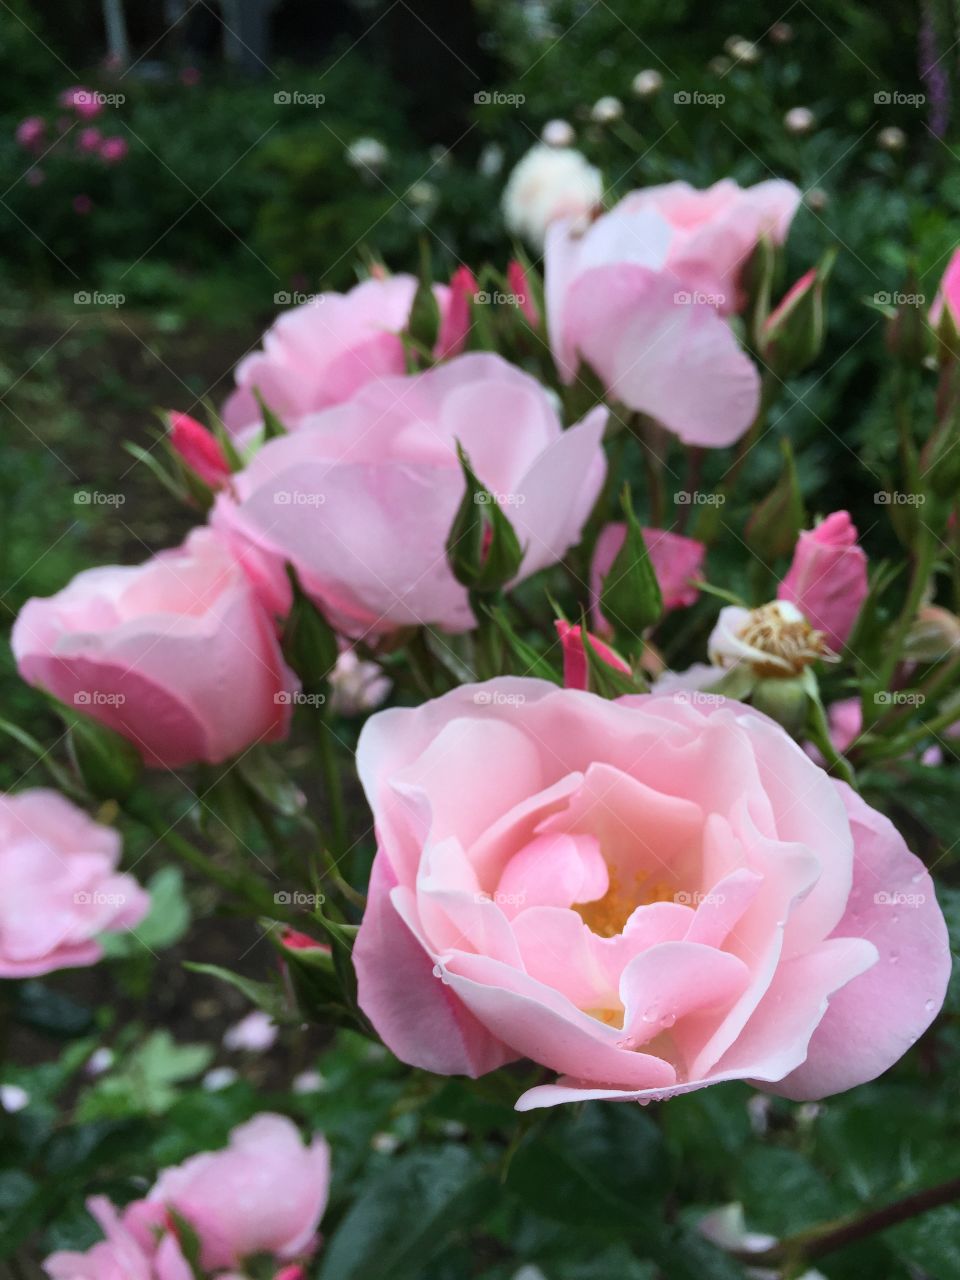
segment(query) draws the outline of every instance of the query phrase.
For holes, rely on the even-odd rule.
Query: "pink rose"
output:
[[[149,765],[176,768],[195,762],[219,763],[262,739],[274,740],[286,733],[295,678],[284,664],[274,630],[244,574],[221,540],[208,529],[192,532],[181,548],[162,552],[139,567],[111,566],[84,571],[54,597],[29,599],[15,622],[11,643],[21,677],[130,738]]]
[[[237,388],[223,405],[223,420],[232,432],[242,432],[260,423],[261,413],[252,391],[258,389],[264,401],[288,428],[294,428],[302,417],[345,401],[366,383],[405,372],[405,352],[399,335],[408,323],[418,281],[410,274],[365,280],[345,294],[327,292],[282,313],[263,337],[263,349],[247,356],[236,366],[235,377]],[[444,285],[435,289],[442,316],[450,304],[450,293]]]
[[[550,344],[562,381],[573,383],[581,359],[594,370],[610,395],[631,409],[649,415],[688,444],[717,448],[733,443],[750,427],[759,407],[760,375],[715,307],[694,292],[666,266],[673,230],[654,208],[636,208],[629,197],[582,230],[571,220],[553,222],[547,231],[545,257],[545,300]]]
[[[690,290],[708,295],[723,313],[735,312],[742,304],[739,277],[764,233],[776,245],[785,240],[802,195],[796,185],[783,180],[768,180],[743,189],[732,179],[724,179],[701,191],[682,181],[642,189],[629,194],[620,204],[631,214],[653,209],[670,224],[671,237],[665,265]]]
[[[42,145],[47,127],[44,118],[37,116],[31,116],[23,119],[17,126],[15,133],[15,139],[20,146],[28,150],[37,150]]]
[[[813,627],[824,632],[829,644],[836,649],[842,648],[850,633],[869,590],[866,555],[857,544],[857,531],[847,511],[837,511],[828,516],[813,529],[800,534],[789,571],[778,589],[778,598],[793,603]]]
[[[0,797],[0,978],[22,978],[95,963],[103,956],[98,938],[105,933],[127,931],[139,923],[149,909],[149,897],[131,876],[119,873],[121,841],[117,831],[98,823],[54,790],[38,788]]]
[[[500,501],[526,551],[518,577],[522,579],[558,561],[577,540],[602,486],[606,466],[601,441],[607,410],[598,406],[578,425],[564,431],[549,395],[535,379],[493,354],[466,354],[418,375],[369,383],[347,403],[306,418],[295,432],[267,442],[232,480],[236,497],[220,493],[213,511],[214,526],[228,533],[271,610],[282,614],[289,605],[289,585],[283,565],[292,563],[303,586],[338,630],[349,636],[385,633],[400,627],[433,624],[455,633],[475,625],[466,592],[448,568],[445,544],[465,487],[455,445],[462,443],[480,479]]]
[[[589,687],[589,666],[580,626],[571,624],[563,619],[558,619],[554,624],[562,646],[564,683],[565,688],[585,690]],[[630,666],[622,657],[595,636],[589,634],[589,640],[600,659],[609,666],[623,674],[630,675]]]
[[[388,1046],[404,1061],[437,1073],[477,1076],[518,1058],[529,1058],[559,1073],[559,1081],[530,1089],[516,1104],[522,1110],[582,1099],[656,1100],[725,1080],[745,1079],[792,1098],[818,1098],[875,1078],[897,1060],[929,1025],[944,997],[952,960],[930,876],[889,821],[814,764],[780,726],[739,702],[644,695],[610,700],[531,679],[505,678],[457,690],[419,707],[390,709],[371,717],[360,736],[357,767],[377,824],[378,850],[354,955],[360,1005]]]
[[[661,591],[665,612],[695,604],[699,594],[692,582],[702,577],[706,546],[698,540],[657,528],[644,528],[643,532],[648,554]],[[605,526],[597,539],[590,571],[590,603],[594,625],[601,634],[610,634],[611,627],[599,608],[603,580],[609,572],[626,536],[626,525],[622,522],[614,522]]]
[[[169,416],[170,444],[188,468],[194,472],[204,484],[213,490],[220,488],[230,480],[231,469],[223,448],[212,432],[189,414],[170,410]]]
[[[174,1211],[189,1223],[199,1236],[202,1266],[210,1270],[238,1265],[246,1258],[263,1253],[285,1261],[311,1253],[316,1247],[316,1233],[327,1202],[330,1174],[330,1151],[323,1137],[318,1135],[306,1147],[294,1122],[274,1113],[262,1113],[232,1131],[227,1148],[193,1156],[180,1165],[162,1172],[147,1197],[147,1207]]]
[[[43,1269],[51,1280],[159,1280],[151,1258],[125,1224],[119,1213],[105,1197],[97,1196],[87,1200],[87,1209],[102,1230],[105,1238],[83,1253],[72,1251],[59,1251],[49,1256],[43,1263]],[[163,1280],[181,1280],[172,1270]],[[185,1280],[191,1275],[188,1267],[182,1275]]]

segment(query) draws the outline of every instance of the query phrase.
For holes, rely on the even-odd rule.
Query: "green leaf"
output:
[[[123,1059],[119,1066],[92,1086],[78,1101],[75,1118],[82,1123],[104,1118],[120,1118],[132,1115],[162,1115],[175,1103],[179,1095],[178,1085],[199,1075],[214,1058],[214,1049],[207,1045],[176,1043],[165,1029],[152,1034]]]
[[[474,1154],[463,1146],[448,1144],[434,1149],[420,1150],[394,1159],[380,1174],[358,1187],[354,1203],[324,1249],[318,1280],[420,1280],[425,1266],[458,1230],[475,1224],[497,1189]]]
[[[576,1116],[548,1117],[542,1128],[532,1130],[521,1143],[510,1164],[505,1186],[533,1211],[559,1221],[623,1230],[624,1221],[631,1221],[643,1207],[660,1201],[670,1188],[670,1164],[659,1128],[638,1108],[614,1107],[600,1103],[586,1103]]]
[[[503,608],[499,606],[487,606],[485,611],[499,629],[505,640],[508,648],[520,664],[520,668],[515,674],[545,679],[557,684],[562,684],[562,677],[546,657],[518,635]]]
[[[205,963],[185,961],[183,967],[191,972],[203,974],[219,979],[238,990],[257,1007],[261,1009],[277,1021],[283,1020],[287,1017],[286,1002],[282,992],[272,984],[255,980],[217,965]]]
[[[601,591],[601,608],[604,615],[618,632],[625,632],[637,639],[660,619],[663,608],[662,595],[647,549],[641,526],[634,513],[629,487],[625,484],[621,499],[626,525],[626,535],[609,571],[603,580]]]
[[[169,866],[157,871],[146,885],[151,903],[147,916],[130,932],[105,934],[100,940],[106,957],[115,959],[128,957],[145,951],[156,952],[174,945],[186,933],[190,920],[190,911],[184,889],[183,874],[179,867]]]

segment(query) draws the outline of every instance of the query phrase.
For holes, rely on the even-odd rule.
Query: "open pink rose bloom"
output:
[[[133,929],[147,913],[150,898],[131,875],[118,872],[122,839],[115,830],[94,821],[82,810],[55,791],[35,787],[12,795],[0,795],[0,978],[26,978],[97,962],[103,953],[99,935]]]
[[[360,774],[377,823],[378,851],[355,955],[361,1006],[389,1047],[404,1061],[436,1072],[480,1075],[516,1058],[530,1058],[560,1077],[526,1091],[516,1104],[522,1110],[582,1099],[652,1100],[739,1078],[792,1098],[818,1098],[872,1079],[896,1061],[927,1027],[942,1003],[951,963],[947,935],[929,875],[889,821],[820,769],[777,724],[741,704],[718,698],[704,704],[670,696],[627,696],[613,702],[531,679],[503,678],[459,689],[417,708],[385,710],[368,721],[357,752]]]

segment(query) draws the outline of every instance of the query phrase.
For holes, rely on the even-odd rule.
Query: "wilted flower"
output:
[[[814,629],[795,605],[787,601],[778,600],[752,610],[737,606],[728,606],[722,610],[708,642],[708,651],[712,662],[727,669],[746,662],[759,677],[791,677],[801,674],[806,667],[818,660],[835,658],[827,646],[824,634]]]

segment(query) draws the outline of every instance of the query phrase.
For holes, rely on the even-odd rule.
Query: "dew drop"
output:
[[[926,1001],[924,1007],[925,1012],[930,1013],[934,1012],[936,1008],[936,1002],[931,998]]]
[[[900,957],[898,952],[895,951],[890,953],[889,958],[889,962],[894,965],[898,963]]]

